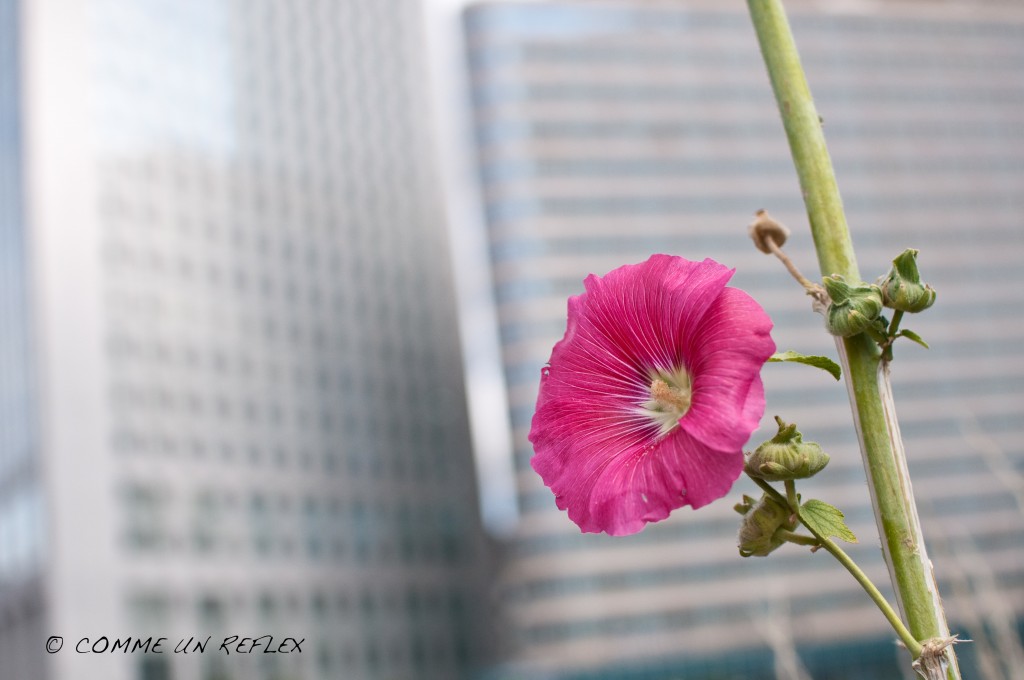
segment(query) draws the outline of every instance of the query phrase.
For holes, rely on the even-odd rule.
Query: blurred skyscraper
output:
[[[465,15],[480,161],[514,439],[521,522],[501,581],[510,627],[516,632],[512,665],[567,678],[713,678],[898,678],[897,650],[884,621],[852,579],[827,557],[790,546],[766,559],[739,559],[734,538],[739,521],[730,506],[753,485],[740,484],[728,498],[696,513],[685,510],[633,537],[580,535],[530,468],[529,430],[541,367],[565,329],[566,297],[582,291],[582,278],[662,252],[719,260],[738,269],[733,283],[753,294],[775,319],[778,348],[834,355],[834,348],[802,293],[776,261],[755,251],[744,231],[755,210],[764,207],[795,230],[786,250],[813,279],[817,268],[796,177],[754,35],[741,3],[681,2],[630,3],[495,3],[475,5]],[[1024,374],[1024,327],[1017,312],[1024,304],[1024,235],[1019,226],[1024,200],[1024,14],[1014,3],[790,3],[794,29],[825,124],[864,277],[874,278],[905,247],[918,247],[924,276],[940,291],[935,308],[904,323],[930,341],[932,349],[897,345],[894,382],[922,516],[954,628],[977,641],[960,647],[964,666],[987,678],[1016,677],[1020,667],[1019,615],[1024,611],[1024,404],[1019,387]],[[825,375],[804,367],[771,365],[765,369],[769,416],[752,445],[769,435],[770,416],[779,413],[832,452],[832,465],[802,490],[842,506],[862,542],[849,550],[878,583],[887,583],[844,388]]]
[[[486,648],[479,618],[487,558],[479,528],[447,248],[427,126],[419,6],[414,0],[0,0],[0,380],[0,677],[4,680],[266,680],[464,677]],[[81,638],[168,637],[170,646],[189,636],[214,636],[205,654],[76,654]],[[230,655],[214,650],[225,635],[264,636],[304,638],[301,654]],[[64,650],[48,656],[43,649],[50,635],[64,636]]]

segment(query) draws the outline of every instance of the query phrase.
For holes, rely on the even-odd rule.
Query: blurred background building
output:
[[[497,678],[899,678],[902,655],[881,617],[850,577],[825,556],[789,546],[767,559],[741,559],[736,555],[734,500],[753,489],[740,484],[728,498],[696,513],[685,510],[631,538],[580,535],[530,468],[529,430],[540,370],[565,329],[566,297],[582,291],[582,278],[665,251],[698,260],[709,256],[738,269],[732,284],[750,291],[775,319],[778,348],[836,355],[806,299],[778,262],[755,251],[744,231],[755,210],[764,207],[795,230],[786,250],[813,279],[817,270],[801,197],[775,104],[744,5],[683,1],[638,3],[483,3],[464,13],[475,123],[503,364],[508,387],[520,519],[499,585],[507,608],[511,667]],[[1024,329],[1014,312],[1024,303],[1024,234],[1019,227],[1024,191],[1024,13],[1011,3],[790,3],[791,19],[835,161],[863,274],[874,279],[906,247],[918,247],[924,276],[940,291],[936,307],[904,322],[932,343],[930,352],[909,343],[896,349],[895,387],[922,517],[954,629],[976,641],[958,648],[970,677],[1014,678],[1022,667],[1019,622],[1024,606],[1024,530],[1021,525],[1024,409],[1019,387],[1024,370]],[[862,542],[849,551],[878,583],[888,583],[844,389],[822,373],[801,367],[772,365],[765,369],[769,416],[778,413],[832,453],[832,465],[802,490],[842,506]],[[769,437],[770,416],[751,443]]]
[[[0,4],[0,232],[2,239],[0,362],[0,679],[265,680],[465,677],[487,650],[481,611],[489,564],[478,517],[444,218],[427,122],[421,7],[411,0],[320,0],[237,2],[226,0],[3,0]],[[304,638],[301,655],[171,654],[75,654],[82,637],[186,637],[264,636]],[[50,635],[65,637],[61,653],[43,653]]]

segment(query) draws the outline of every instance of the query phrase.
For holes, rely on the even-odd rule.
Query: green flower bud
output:
[[[839,274],[823,278],[823,283],[831,301],[826,313],[826,327],[831,334],[843,337],[850,337],[865,331],[880,314],[883,306],[881,292],[878,286],[863,284],[851,287]]]
[[[803,442],[801,433],[797,429],[795,424],[787,424],[776,415],[775,419],[778,424],[778,433],[771,439],[763,443],[747,458],[745,471],[748,475],[770,481],[782,481],[809,478],[823,469],[829,462],[830,458],[816,442]]]
[[[915,249],[907,249],[893,260],[893,266],[888,274],[879,280],[878,284],[880,288],[885,306],[901,311],[913,313],[923,311],[934,304],[936,297],[936,292],[929,285],[921,283],[919,271],[916,262],[916,257],[919,252]]]
[[[751,506],[749,504],[739,531],[738,540],[739,554],[744,557],[755,556],[766,556],[786,542],[786,540],[775,536],[777,530],[789,528],[791,510],[766,494],[761,499]],[[745,496],[744,501],[754,501]]]

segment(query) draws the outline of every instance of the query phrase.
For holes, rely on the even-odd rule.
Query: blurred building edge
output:
[[[448,254],[425,119],[419,6],[414,0],[313,0],[244,2],[231,0],[0,0],[0,233],[2,240],[0,355],[0,677],[4,680],[266,680],[465,677],[486,659],[489,637],[484,586],[492,567],[478,517]],[[180,638],[266,635],[304,639],[302,654],[75,654],[81,638]],[[50,635],[64,636],[63,652],[44,653]]]
[[[738,269],[733,283],[751,292],[773,315],[779,349],[830,353],[834,351],[804,299],[776,262],[755,251],[744,232],[754,210],[764,207],[795,229],[787,250],[812,275],[816,268],[799,189],[754,36],[742,3],[680,2],[518,2],[473,4],[464,15],[483,191],[514,440],[520,522],[500,582],[510,624],[510,668],[492,677],[637,678],[898,677],[901,657],[882,618],[848,575],[834,564],[789,546],[764,561],[736,557],[733,499],[753,489],[741,481],[729,498],[694,513],[684,510],[632,537],[581,536],[530,468],[528,434],[536,397],[538,371],[565,330],[565,298],[582,290],[582,278],[662,252],[714,258]],[[1019,620],[1024,608],[1024,533],[1020,500],[1024,406],[1018,385],[1024,374],[1024,327],[1005,312],[1024,304],[1024,239],[1018,221],[1024,202],[1024,111],[1024,12],[1012,3],[923,2],[793,2],[786,3],[825,124],[865,278],[879,275],[905,246],[919,247],[925,276],[939,291],[939,305],[908,322],[932,343],[930,352],[900,349],[894,377],[915,486],[955,631],[1006,643],[1003,659],[1019,658]],[[780,413],[832,453],[832,466],[804,487],[842,507],[862,541],[849,549],[877,583],[887,583],[844,389],[816,374],[767,367],[768,415]],[[1016,677],[1020,670],[980,661],[989,678]],[[982,645],[960,647],[966,678]],[[972,570],[962,561],[969,558],[986,568]],[[751,442],[771,434],[765,425]]]

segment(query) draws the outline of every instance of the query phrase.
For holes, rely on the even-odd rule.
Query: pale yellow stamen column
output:
[[[675,410],[681,417],[690,408],[690,395],[688,390],[685,391],[679,388],[670,386],[663,380],[657,378],[652,381],[650,392],[652,399],[667,408],[666,410]]]
[[[689,411],[691,404],[691,394],[690,379],[685,369],[679,369],[670,373],[658,371],[652,377],[649,389],[649,399],[639,404],[641,412],[659,426],[660,434],[665,435],[676,427],[680,419]]]

